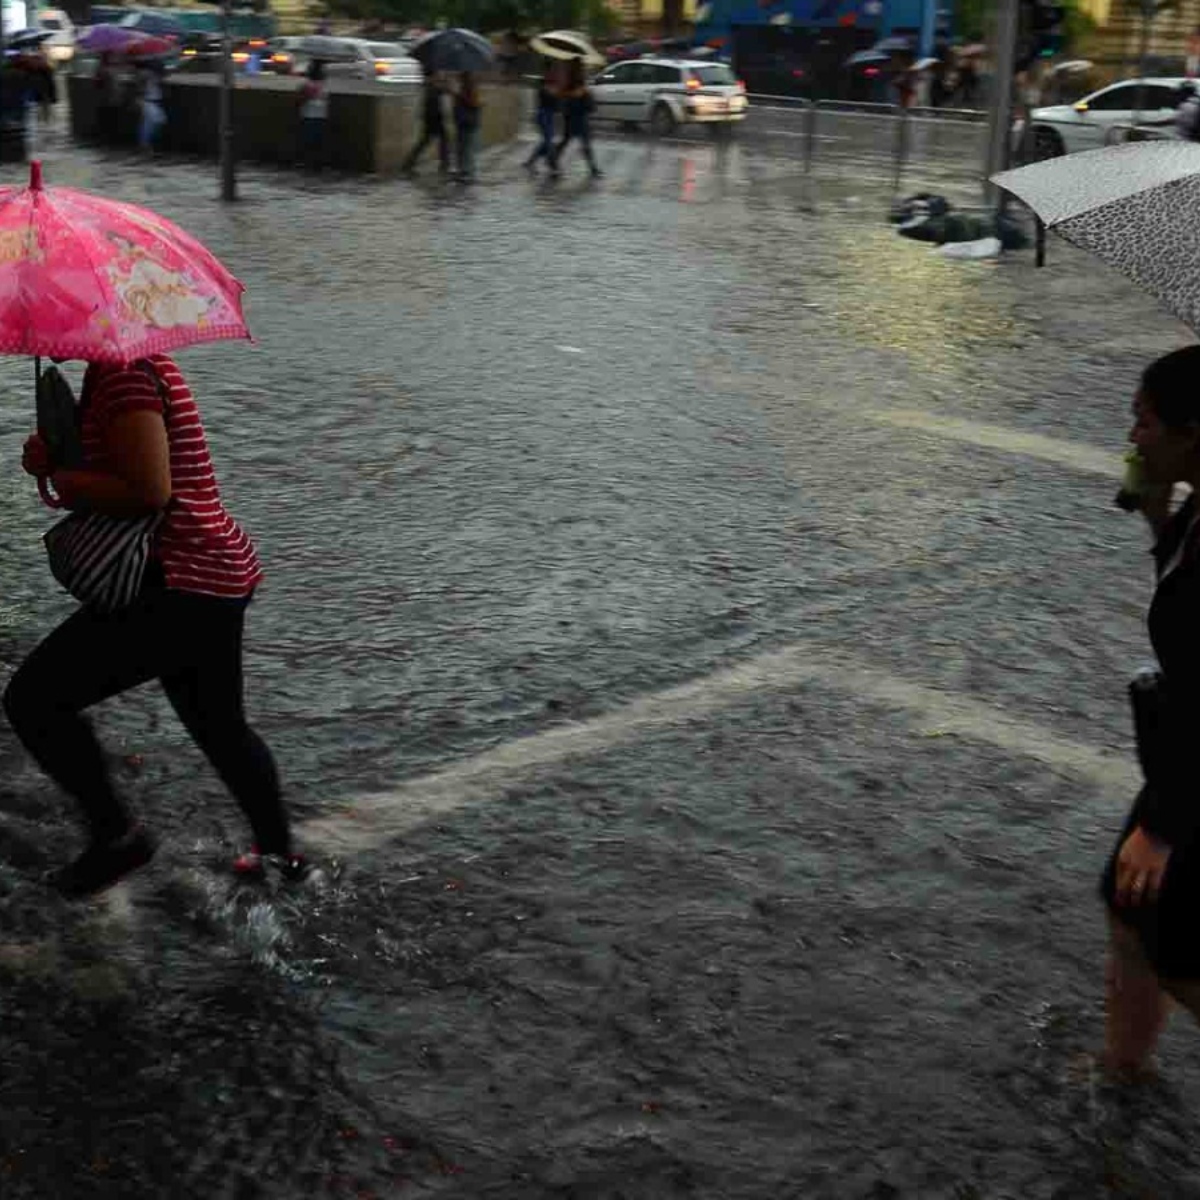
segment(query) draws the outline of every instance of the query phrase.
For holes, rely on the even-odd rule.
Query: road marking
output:
[[[967,419],[945,416],[922,410],[898,408],[869,409],[866,415],[877,421],[983,447],[1031,457],[1080,471],[1119,480],[1125,466],[1120,454],[1080,443]]]
[[[617,711],[583,722],[568,724],[510,742],[388,790],[362,796],[330,814],[303,822],[301,836],[336,853],[354,853],[373,849],[430,820],[502,798],[507,788],[538,773],[610,752],[657,732],[685,728],[754,697],[813,683],[906,713],[916,736],[958,736],[985,743],[1087,781],[1106,796],[1129,797],[1137,786],[1136,771],[1126,757],[1049,733],[1044,726],[1015,718],[997,707],[958,693],[928,687],[807,645],[798,644],[764,654],[696,680],[637,699]]]
[[[584,350],[579,347],[568,345],[557,345],[556,349],[564,353],[575,354],[584,355]]]

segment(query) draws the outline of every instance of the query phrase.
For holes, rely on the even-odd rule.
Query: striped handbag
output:
[[[51,572],[57,581],[78,600],[100,613],[112,613],[130,605],[140,593],[154,533],[165,515],[160,512],[137,518],[120,518],[97,512],[75,512],[55,524],[44,536]]]
[[[52,575],[73,596],[97,612],[113,613],[132,604],[141,590],[155,532],[165,516],[165,510],[141,517],[125,518],[98,512],[71,512],[43,535]],[[169,403],[162,381],[150,363],[143,361],[137,365],[153,377],[166,413]]]

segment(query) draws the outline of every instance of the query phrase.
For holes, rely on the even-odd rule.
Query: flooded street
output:
[[[1142,622],[1151,582],[1145,530],[1113,506],[1134,383],[1145,362],[1191,336],[1115,275],[1057,241],[1042,272],[1027,253],[984,264],[946,262],[886,226],[888,168],[852,143],[815,190],[773,140],[656,142],[602,138],[598,185],[569,160],[559,186],[525,178],[518,147],[484,153],[479,186],[320,178],[242,167],[242,202],[221,207],[212,165],[111,157],[52,143],[46,178],[152,206],[200,237],[244,280],[255,344],[196,347],[177,356],[198,395],[228,507],[257,541],[268,578],[248,617],[248,707],[279,760],[302,846],[326,871],[325,889],[284,893],[234,883],[227,865],[246,840],[239,814],[154,688],[106,704],[96,717],[132,806],[163,841],[154,865],[94,903],[68,906],[39,880],[78,849],[73,812],[0,725],[0,1196],[13,1197],[666,1199],[1200,1197],[1197,1035],[1180,1019],[1164,1045],[1165,1082],[1131,1098],[1107,1089],[1092,1063],[1102,1021],[1100,866],[1137,785],[1124,682],[1149,653]],[[39,536],[52,520],[19,464],[33,409],[31,364],[0,361],[0,677],[72,606],[50,580]],[[923,151],[936,184],[965,202],[974,164],[937,156],[935,139]]]

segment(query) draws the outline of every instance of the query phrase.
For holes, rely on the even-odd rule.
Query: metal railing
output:
[[[752,92],[747,126],[767,138],[780,134],[800,140],[799,154],[806,176],[826,167],[835,171],[847,163],[871,162],[887,168],[893,200],[899,196],[912,169],[924,168],[933,180],[920,180],[923,190],[935,191],[949,183],[957,189],[983,187],[984,145],[988,114],[982,110],[916,106],[906,107],[891,103],[808,98]],[[784,115],[799,122],[798,130],[763,128],[765,120]],[[862,135],[851,135],[846,124],[855,118],[874,119],[874,137],[864,124]],[[833,144],[849,143],[848,150],[832,150]],[[952,148],[945,145],[947,140],[957,143]]]

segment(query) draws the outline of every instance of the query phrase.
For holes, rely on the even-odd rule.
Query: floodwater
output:
[[[97,720],[130,801],[164,841],[156,864],[97,903],[68,907],[39,878],[77,848],[71,812],[0,729],[0,1179],[5,1197],[956,1197],[1200,1196],[1194,1033],[1182,1024],[1166,1044],[1166,1083],[1132,1097],[1107,1090],[1089,1057],[1099,1036],[1102,933],[1092,882],[1134,783],[1122,681],[1147,652],[1140,622],[1148,584],[1142,532],[1110,505],[1130,390],[1144,361],[1186,335],[1122,282],[1058,245],[1040,274],[1025,256],[994,264],[949,264],[887,230],[887,170],[851,154],[814,197],[792,159],[758,143],[657,145],[638,138],[602,142],[605,181],[528,182],[513,150],[489,153],[475,189],[243,170],[243,201],[222,208],[210,166],[49,148],[47,178],[145,203],[186,225],[242,275],[257,345],[200,347],[179,356],[200,399],[229,506],[258,541],[269,576],[250,618],[249,707],[280,760],[304,844],[325,870],[323,889],[283,894],[233,884],[226,865],[245,837],[236,813],[153,689],[105,705]],[[28,362],[0,366],[2,673],[70,606],[49,581],[37,537],[49,520],[18,464],[32,406]]]

